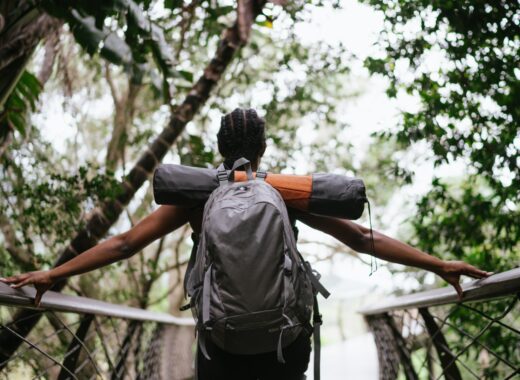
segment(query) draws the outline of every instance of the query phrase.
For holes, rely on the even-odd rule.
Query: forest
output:
[[[237,107],[254,108],[265,118],[268,148],[261,165],[271,172],[293,174],[328,172],[362,178],[366,184],[374,228],[444,260],[461,260],[496,274],[518,268],[520,261],[520,5],[516,1],[320,0],[105,0],[2,0],[0,8],[0,277],[49,268],[62,264],[106,238],[124,232],[159,206],[154,202],[151,176],[160,162],[214,168],[221,163],[216,136],[221,116]],[[153,243],[129,259],[56,284],[51,290],[189,318],[190,313],[178,311],[184,303],[183,277],[192,247],[191,230],[187,225]],[[326,269],[340,259],[353,263],[375,290],[387,278],[402,279],[379,293],[401,294],[446,286],[445,281],[422,270],[376,260],[378,269],[371,277],[371,256],[358,253],[335,241],[304,232],[299,241],[304,258]],[[348,34],[359,25],[332,24],[332,34],[309,32],[317,15],[344,15],[353,10],[367,12],[378,22],[374,39]],[[518,323],[520,312],[517,304],[509,317],[514,331],[490,328],[482,333],[488,350],[507,357],[519,368]],[[474,314],[462,309],[455,314],[456,324],[470,330],[479,323]],[[493,379],[506,378],[494,356],[480,378]],[[18,318],[26,311],[0,307],[0,323]],[[174,338],[177,346],[190,345],[192,331],[180,329]],[[505,304],[499,301],[481,306],[489,314],[502,310]],[[52,321],[27,327],[43,334],[53,326]],[[366,41],[366,51],[359,52],[348,41]],[[467,351],[468,358],[478,357],[480,350]],[[366,210],[359,223],[370,225]],[[6,330],[0,330],[0,342],[6,339]],[[376,90],[381,92],[377,99],[369,100]]]

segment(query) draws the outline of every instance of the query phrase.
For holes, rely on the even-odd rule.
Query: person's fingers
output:
[[[471,265],[467,265],[469,266],[466,269],[466,274],[472,277],[477,278],[481,278],[488,277],[490,272],[487,272],[479,269]]]
[[[28,274],[24,274],[20,275],[13,276],[6,278],[6,279],[5,283],[9,284],[11,287],[15,287],[16,285],[30,277]]]
[[[29,284],[32,283],[32,279],[31,278],[27,278],[15,284],[11,285],[12,288],[17,289],[24,286]]]
[[[467,265],[463,270],[463,274],[478,279],[488,277],[494,273],[491,272],[487,272],[479,269],[471,265]]]
[[[483,278],[488,276],[484,275],[483,275],[470,270],[464,270],[463,273],[465,275],[472,278],[478,279]]]
[[[14,275],[16,276],[11,276],[4,278],[0,279],[1,281],[5,283],[10,284],[19,280],[20,276],[21,275]]]
[[[458,295],[459,301],[462,301],[463,297],[463,291],[461,286],[459,282],[457,281],[455,282],[453,282],[452,285],[455,289]]]
[[[44,292],[43,290],[37,289],[37,290],[34,301],[36,307],[40,307],[41,300]]]

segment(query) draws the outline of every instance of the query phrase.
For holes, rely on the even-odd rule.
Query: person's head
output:
[[[221,119],[221,125],[217,135],[219,152],[223,156],[226,166],[231,167],[237,159],[244,157],[250,161],[252,166],[253,170],[257,169],[260,159],[264,153],[266,148],[265,129],[265,120],[257,115],[255,109],[245,109],[237,108],[231,112],[225,115]]]

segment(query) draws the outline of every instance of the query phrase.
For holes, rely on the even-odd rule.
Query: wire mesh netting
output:
[[[449,305],[402,309],[366,316],[367,321],[375,337],[380,365],[380,380],[403,379],[454,379],[520,379],[520,294],[514,294],[499,299],[449,304]]]
[[[165,326],[158,322],[140,321],[89,314],[64,313],[52,311],[34,311],[23,319],[13,320],[17,308],[2,306],[0,310],[0,333],[7,334],[14,339],[20,339],[24,342],[13,355],[5,355],[0,347],[0,379],[149,379],[159,379],[161,366],[160,360],[163,341],[162,337]],[[17,324],[21,324],[31,318],[38,319],[36,325],[25,338],[17,331]]]

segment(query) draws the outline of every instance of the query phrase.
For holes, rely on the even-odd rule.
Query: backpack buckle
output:
[[[267,176],[267,172],[263,170],[257,170],[256,175],[256,179],[264,181]]]
[[[217,173],[217,176],[219,183],[223,183],[228,182],[228,176],[227,171],[223,170],[219,170]]]

